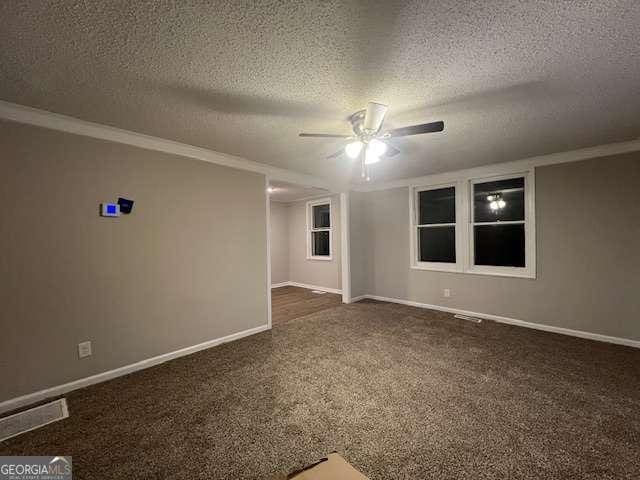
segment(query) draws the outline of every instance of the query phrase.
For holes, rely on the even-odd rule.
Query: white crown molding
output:
[[[339,192],[345,188],[324,179],[265,164],[191,145],[96,123],[64,115],[17,104],[0,100],[0,118],[11,121],[108,141],[181,156],[238,169],[260,173],[269,176],[271,180],[278,180],[305,186],[327,189],[334,192]]]
[[[291,200],[280,200],[270,197],[270,201],[281,204],[285,205],[289,205],[300,202],[325,198],[328,196],[339,195],[338,191],[334,192],[329,191],[324,193],[310,196],[302,197]],[[343,191],[339,193],[344,193]]]
[[[573,162],[631,152],[640,151],[640,139],[630,141],[607,144],[575,150],[527,158],[518,160],[487,165],[466,169],[446,172],[442,173],[369,184],[358,184],[350,186],[352,191],[362,192],[384,190],[419,185],[425,185],[450,182],[461,177],[480,177],[505,173],[505,174],[526,171],[538,167],[556,164]]]

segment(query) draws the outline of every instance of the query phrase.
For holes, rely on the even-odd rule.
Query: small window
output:
[[[329,260],[332,258],[331,243],[332,232],[331,219],[331,203],[329,199],[311,202],[307,202],[307,223],[308,253],[307,257],[310,259],[316,259]]]
[[[435,268],[439,265],[446,268],[455,267],[456,261],[456,190],[454,186],[446,186],[446,187],[417,190],[415,199],[416,207],[416,215],[414,232],[417,248],[415,261],[419,264],[427,265],[432,263]]]
[[[525,268],[526,264],[525,251],[525,177],[518,177],[509,179],[473,183],[473,264],[478,266],[511,267]]]

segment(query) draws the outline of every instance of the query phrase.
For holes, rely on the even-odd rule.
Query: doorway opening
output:
[[[348,259],[345,254],[345,242],[346,226],[344,209],[348,207],[348,196],[324,189],[269,179],[267,189],[269,214],[268,219],[271,322],[274,327],[339,305],[346,300],[343,287],[344,279],[343,270]]]

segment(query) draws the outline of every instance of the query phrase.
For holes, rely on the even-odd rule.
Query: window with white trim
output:
[[[457,269],[456,234],[456,185],[445,185],[443,186],[415,188],[415,213],[413,233],[417,247],[417,255],[416,262],[424,267],[445,270]]]
[[[307,259],[332,260],[332,235],[331,212],[331,199],[319,200],[307,202]]]
[[[508,179],[491,181],[481,180],[472,181],[472,193],[473,197],[472,216],[473,235],[471,235],[473,258],[473,265],[479,265],[499,267],[525,267],[525,210],[524,177],[517,177]]]
[[[479,178],[458,178],[448,184],[411,187],[411,267],[417,269],[453,271],[471,273],[535,278],[535,236],[534,171]]]

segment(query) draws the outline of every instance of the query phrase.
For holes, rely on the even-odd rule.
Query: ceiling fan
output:
[[[368,166],[378,162],[383,155],[390,157],[397,155],[401,152],[386,140],[393,138],[435,132],[440,132],[444,130],[444,122],[440,121],[398,128],[382,132],[381,127],[389,106],[380,103],[369,102],[366,108],[356,112],[349,117],[353,132],[352,135],[313,133],[300,133],[299,137],[343,138],[350,141],[345,147],[326,158],[335,158],[344,152],[351,159],[361,158],[361,171],[362,177],[369,181]]]

